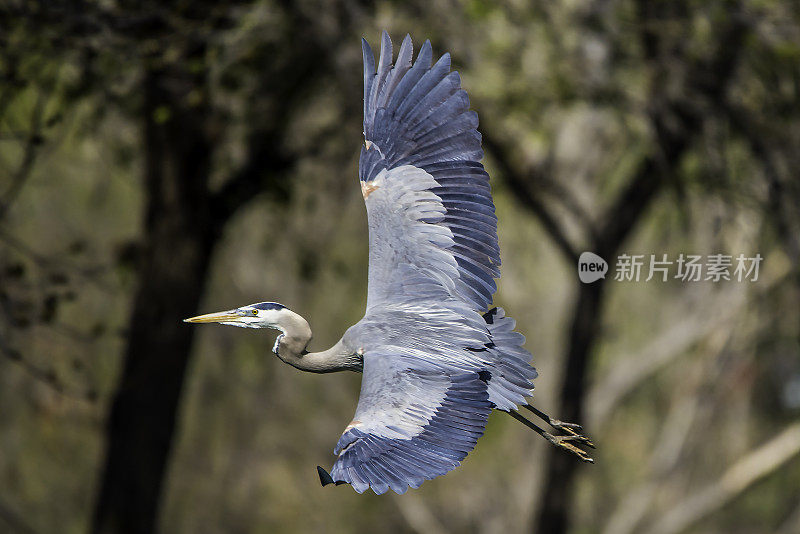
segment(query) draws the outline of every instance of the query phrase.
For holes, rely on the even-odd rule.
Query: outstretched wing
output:
[[[362,191],[367,205],[370,229],[370,260],[368,306],[432,296],[451,296],[459,298],[478,311],[486,311],[491,303],[500,264],[494,209],[489,186],[489,178],[479,161],[483,156],[476,112],[469,111],[469,101],[457,72],[450,72],[450,56],[446,53],[433,66],[430,42],[426,41],[412,65],[412,41],[407,35],[402,44],[396,62],[392,65],[392,43],[384,31],[377,69],[370,46],[363,40],[364,66],[364,125],[365,145],[362,149],[359,166]]]
[[[447,53],[433,66],[430,42],[425,43],[413,65],[411,39],[406,36],[394,66],[390,38],[384,33],[377,69],[370,47],[363,41],[365,69],[364,130],[365,142],[360,161],[361,187],[367,209],[370,234],[370,256],[367,313],[345,336],[364,354],[362,387],[356,414],[336,446],[338,458],[330,474],[319,468],[322,482],[350,483],[359,493],[370,487],[379,495],[390,488],[400,494],[456,467],[475,446],[493,407],[511,411],[531,393],[536,372],[529,364],[530,356],[521,346],[525,338],[513,332],[514,323],[496,308],[485,313],[491,302],[500,263],[494,211],[487,175],[479,161],[482,156],[475,112],[468,111],[469,103],[457,73],[451,72]]]
[[[488,372],[449,371],[430,362],[399,352],[394,348],[389,347],[365,354],[361,392],[355,416],[337,444],[335,452],[338,456],[327,482],[350,483],[359,494],[371,487],[377,495],[390,489],[402,495],[409,487],[416,488],[425,480],[442,475],[458,466],[475,445],[477,440],[483,433],[487,418],[492,409],[487,388]]]

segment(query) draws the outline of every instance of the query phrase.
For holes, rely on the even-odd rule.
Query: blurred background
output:
[[[201,533],[319,532],[502,533],[800,533],[800,86],[800,4],[791,0],[400,1],[377,4],[352,0],[174,2],[5,0],[0,7],[0,533],[134,532]],[[504,268],[495,302],[517,319],[538,370],[535,405],[562,419],[582,422],[598,446],[593,466],[578,463],[500,412],[490,418],[486,434],[460,468],[405,495],[356,495],[349,486],[320,488],[315,466],[333,464],[332,448],[355,409],[361,377],[353,374],[315,375],[298,372],[272,356],[273,333],[221,327],[189,327],[181,318],[265,300],[279,301],[308,318],[315,332],[313,348],[326,348],[364,314],[368,228],[356,179],[361,132],[362,80],[360,36],[377,45],[383,28],[398,42],[409,32],[417,48],[429,37],[437,54],[449,51],[479,117],[497,210]],[[763,256],[757,281],[683,281],[673,278],[633,282],[613,280],[619,254]],[[582,251],[593,251],[609,261],[611,274],[593,285],[578,282],[577,259]]]

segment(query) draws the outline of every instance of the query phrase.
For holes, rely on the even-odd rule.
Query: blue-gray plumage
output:
[[[393,64],[391,39],[384,31],[377,66],[370,46],[363,39],[364,75],[364,145],[358,165],[369,225],[369,280],[365,317],[348,329],[336,345],[324,352],[306,352],[312,333],[304,318],[277,303],[261,303],[186,320],[190,322],[217,322],[236,326],[281,329],[274,350],[280,359],[300,369],[313,372],[352,371],[363,372],[361,391],[355,415],[336,445],[337,459],[329,473],[318,467],[321,483],[349,484],[360,493],[371,487],[378,495],[390,489],[400,494],[456,467],[476,445],[492,409],[504,410],[556,445],[588,461],[592,461],[578,445],[593,446],[574,424],[558,422],[526,403],[538,372],[530,365],[531,356],[523,347],[525,336],[514,331],[515,322],[499,308],[490,308],[500,268],[497,222],[487,174],[480,162],[483,156],[476,112],[471,111],[457,72],[451,72],[449,53],[433,64],[431,44],[426,40],[414,62],[411,39],[407,35]],[[522,406],[567,435],[551,435],[518,413]]]

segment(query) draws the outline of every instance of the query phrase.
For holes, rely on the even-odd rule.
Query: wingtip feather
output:
[[[362,51],[364,66],[365,74],[374,74],[374,55],[372,50],[367,40],[362,36]]]
[[[430,40],[426,40],[423,44],[421,48],[417,58],[417,62],[421,62],[426,68],[430,68],[431,63],[432,59],[432,46]]]
[[[396,67],[403,69],[404,73],[410,67],[413,53],[413,43],[410,34],[406,34],[402,42],[398,53],[398,57],[396,63]]]
[[[391,66],[393,48],[391,39],[385,29],[382,33],[380,55],[378,71],[381,72],[387,69]]]
[[[317,466],[318,475],[320,480],[321,485],[324,487],[330,484],[334,484],[334,481],[330,474],[323,468],[321,466]]]

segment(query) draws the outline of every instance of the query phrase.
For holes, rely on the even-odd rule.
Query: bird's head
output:
[[[261,302],[225,311],[207,314],[185,319],[184,322],[195,323],[214,323],[249,328],[270,328],[283,330],[282,325],[286,324],[289,315],[296,315],[282,304],[271,302]]]

